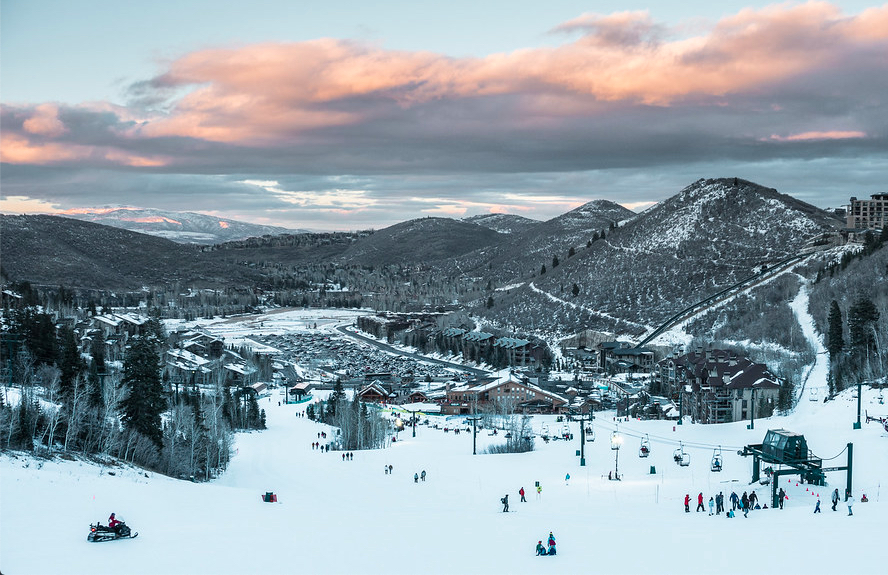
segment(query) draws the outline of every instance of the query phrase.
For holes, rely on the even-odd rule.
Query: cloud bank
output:
[[[470,174],[499,174],[489,182],[504,181],[510,174],[637,170],[672,170],[686,165],[743,165],[780,161],[794,163],[847,158],[876,162],[887,157],[888,5],[848,16],[824,1],[743,10],[692,34],[656,23],[646,12],[581,15],[551,31],[565,36],[564,44],[472,58],[453,58],[436,53],[393,51],[370,44],[326,38],[307,42],[263,44],[198,51],[174,60],[162,74],[130,86],[128,104],[99,103],[65,106],[48,103],[2,106],[2,161],[8,166],[96,171],[107,174],[229,175],[226,188],[262,192],[270,203],[338,210],[372,210],[388,201],[369,185],[358,191],[327,181],[324,188],[284,188],[286,178],[329,178],[347,173],[379,178],[403,175],[424,180],[412,196],[423,195],[431,179],[456,176],[484,182]],[[440,196],[443,186],[433,186],[438,214],[479,207],[477,188]],[[501,195],[480,202],[488,207],[501,202]]]

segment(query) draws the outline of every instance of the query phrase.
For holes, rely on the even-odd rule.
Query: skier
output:
[[[689,494],[686,494],[684,500],[685,512],[689,514],[689,506],[690,498]]]
[[[507,493],[502,499],[501,497],[501,503],[503,504],[504,508],[503,507],[503,512],[508,512],[509,510],[508,495]]]
[[[736,493],[732,492],[730,499],[732,503],[732,511],[736,511],[739,505],[739,499]]]
[[[569,485],[570,475],[568,472],[565,477],[565,483]]]
[[[552,547],[556,544],[554,536],[552,531],[550,531],[547,542],[550,547]],[[553,554],[555,553],[550,553]]]
[[[847,498],[846,502],[848,509],[848,516],[852,516],[853,515],[852,508],[854,501],[854,496],[849,494],[848,498]]]
[[[721,514],[720,513],[725,511],[724,500],[724,496],[723,492],[719,492],[719,493],[716,499],[717,507],[717,514]]]
[[[537,500],[540,500],[541,498],[541,492],[542,490],[541,485],[538,484],[536,488],[537,494]]]
[[[417,483],[418,483],[419,477],[418,473],[415,473],[414,476],[414,482]]]
[[[390,474],[392,473],[393,467],[392,465],[388,465],[389,473]]]
[[[781,487],[778,493],[779,501],[779,509],[783,509],[784,505],[784,501],[786,496],[784,489]]]
[[[697,500],[698,500],[698,504],[696,510],[696,512],[705,511],[705,509],[703,501],[703,496],[702,492],[699,492]]]
[[[708,503],[709,507],[709,514],[711,517],[714,513],[714,498],[712,497],[711,496]]]
[[[815,514],[821,512],[820,507],[820,499],[818,498],[816,502],[816,505],[814,511]]]
[[[522,486],[519,491],[520,498],[520,502],[526,502],[525,493],[523,486]]]
[[[424,470],[422,470],[421,475],[421,479],[424,483],[426,479],[426,471]]]
[[[839,495],[838,489],[835,489],[831,496],[832,506],[832,510],[835,511],[837,510],[836,507],[839,501],[840,496]]]
[[[536,547],[536,555],[539,556],[546,556],[547,554],[546,548],[543,545],[541,539],[538,543]]]

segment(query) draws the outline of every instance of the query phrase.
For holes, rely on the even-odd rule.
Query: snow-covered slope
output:
[[[123,467],[113,471],[80,461],[41,461],[8,454],[0,455],[0,569],[3,573],[136,574],[347,573],[599,573],[884,573],[885,552],[879,544],[888,505],[881,497],[881,482],[888,474],[888,434],[876,423],[852,431],[857,405],[851,389],[827,404],[803,400],[793,415],[756,421],[752,430],[744,422],[709,426],[650,421],[615,422],[612,412],[595,415],[596,440],[585,445],[586,466],[580,468],[578,423],[568,423],[573,441],[537,442],[537,450],[527,454],[487,455],[484,448],[502,439],[483,430],[477,435],[478,455],[472,456],[472,433],[456,435],[422,424],[413,438],[409,429],[384,449],[355,453],[353,462],[310,449],[320,431],[335,431],[297,416],[306,405],[278,405],[277,395],[260,400],[268,415],[268,431],[238,435],[231,469],[211,484],[195,484]],[[854,495],[866,493],[871,502],[855,504],[852,518],[844,506],[831,512],[827,494],[845,484],[845,472],[829,472],[827,487],[812,487],[783,477],[781,485],[789,495],[783,510],[758,510],[733,518],[683,511],[683,497],[755,490],[766,502],[767,486],[750,483],[752,461],[736,455],[743,445],[761,442],[767,429],[783,428],[805,434],[810,448],[833,465],[844,465],[846,443],[854,442]],[[134,540],[95,544],[85,541],[90,521],[105,520],[113,510],[141,535]],[[551,532],[557,537],[558,556],[534,557],[534,546]],[[864,389],[863,407],[871,413],[888,414],[876,391]],[[550,416],[535,416],[532,427],[559,432],[563,425]],[[690,467],[678,467],[671,458],[680,441],[691,457]],[[709,470],[714,448],[720,446],[725,460],[722,473]],[[638,446],[646,434],[653,445],[650,458],[638,458]],[[609,438],[615,429],[624,440],[621,451],[611,451]],[[513,513],[501,513],[500,498],[508,492]],[[280,503],[262,503],[260,495],[274,490]],[[298,330],[298,319],[282,313],[280,321]],[[231,323],[232,335],[251,329],[247,324]],[[623,481],[608,481],[607,474],[618,466]],[[413,475],[425,469],[427,481],[414,483]],[[529,501],[520,503],[517,491],[524,486]],[[812,514],[818,494],[824,513]],[[263,329],[273,329],[274,318],[263,319]],[[391,464],[393,475],[384,474],[382,466]]]
[[[68,210],[59,215],[153,235],[181,243],[213,244],[253,237],[295,232],[281,227],[252,224],[230,219],[189,212],[176,212],[154,209],[131,207],[117,207],[113,208],[81,208]]]

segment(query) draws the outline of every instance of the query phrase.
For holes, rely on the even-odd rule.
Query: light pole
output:
[[[754,420],[755,398],[755,393],[756,389],[752,386],[751,412],[750,410],[751,418],[749,426],[748,424],[748,429],[753,430],[754,428]]]
[[[474,414],[466,419],[472,420],[473,436],[473,455],[476,455],[476,440],[477,432],[476,423],[480,418],[480,416]]]
[[[861,409],[862,385],[859,381],[857,387],[857,421],[853,425],[853,429],[857,430],[861,428],[861,415],[860,417]]]
[[[590,406],[590,410],[589,414],[585,415],[581,413],[577,414],[571,414],[571,418],[577,419],[580,423],[581,444],[580,455],[580,466],[585,466],[584,448],[585,444],[585,427],[584,423],[587,421],[591,422],[594,417]]]
[[[611,437],[611,449],[615,451],[615,480],[620,480],[618,468],[618,458],[619,450],[623,441],[623,437],[619,435],[618,430],[615,430]]]

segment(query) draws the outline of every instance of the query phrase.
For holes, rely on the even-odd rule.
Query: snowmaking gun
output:
[[[122,522],[114,527],[106,526],[97,522],[94,524],[90,524],[90,532],[87,538],[88,542],[99,542],[129,538],[134,538],[138,536],[138,532],[133,532],[126,524]]]

